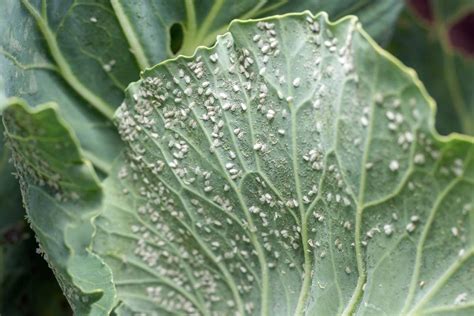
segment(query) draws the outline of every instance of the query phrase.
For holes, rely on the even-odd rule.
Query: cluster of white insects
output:
[[[347,76],[357,84],[360,79],[355,71],[351,46],[354,34],[354,24],[350,22],[341,45],[329,27],[307,16],[305,36],[315,55],[311,67],[301,61],[309,75],[292,75],[290,69],[284,69],[285,58],[276,25],[272,22],[258,22],[256,34],[244,40],[241,35],[222,37],[209,54],[199,52],[193,59],[162,67],[169,74],[146,75],[140,86],[131,91],[131,99],[122,108],[119,119],[120,134],[132,147],[132,170],[146,174],[142,194],[150,199],[159,199],[161,204],[146,203],[149,210],[141,213],[151,215],[156,228],[172,236],[167,242],[179,242],[180,253],[173,257],[177,270],[162,269],[160,273],[173,275],[190,292],[191,283],[196,283],[210,303],[223,306],[241,308],[247,313],[255,313],[255,299],[250,298],[249,293],[261,293],[265,275],[270,268],[281,275],[297,273],[303,278],[308,277],[301,268],[304,262],[302,252],[314,253],[314,258],[325,259],[331,246],[349,258],[354,256],[353,226],[360,225],[354,217],[357,198],[338,163],[328,163],[330,152],[319,142],[296,148],[292,118],[296,107],[308,101],[315,116],[312,127],[306,127],[308,133],[324,134],[325,121],[317,115],[330,99],[332,90],[320,82],[323,77],[339,80]],[[401,149],[400,158],[369,157],[365,162],[366,177],[380,173],[380,164],[385,164],[385,172],[394,176],[397,182],[412,168],[436,161],[440,156],[437,145],[420,130],[420,110],[415,99],[403,100],[408,106],[403,107],[401,98],[375,92],[373,98],[374,107],[362,106],[360,122],[363,130],[352,139],[352,145],[361,152],[367,141],[367,133],[375,118],[385,119],[389,140]],[[264,172],[270,163],[277,164],[276,168],[296,168],[273,161],[276,149],[292,151],[301,166],[306,163],[317,181],[300,184],[300,188],[283,191],[285,185],[275,184],[273,176]],[[379,232],[387,238],[402,233],[412,234],[423,222],[419,215],[423,211],[414,209],[404,225],[396,210],[387,221],[367,228],[361,243],[365,248]],[[341,224],[343,234],[331,242],[317,239],[317,224],[300,227],[303,217],[313,223],[335,222],[333,211],[347,209]],[[135,251],[152,268],[156,267],[165,250],[148,246]],[[203,245],[186,249],[184,236],[191,232],[202,234]],[[463,162],[458,158],[451,167],[441,167],[452,176],[461,176]],[[167,212],[187,224],[174,223],[182,229],[178,234],[161,212]],[[174,201],[179,191],[173,184],[192,195],[191,203]],[[149,229],[135,224],[134,232],[141,232],[140,242],[142,246],[148,243],[142,234],[150,235]],[[198,271],[192,280],[182,272],[185,265],[182,260]],[[315,89],[312,98],[303,101],[298,92],[306,89]],[[342,268],[347,276],[358,269],[354,261]],[[218,276],[195,261],[214,265]],[[187,312],[195,311],[196,305],[180,303]],[[154,300],[163,304],[164,295],[151,295]],[[229,274],[235,284],[236,294],[226,279]],[[324,63],[326,53],[338,62]],[[168,296],[183,295],[167,288]],[[236,47],[234,41],[247,42],[243,47]],[[302,229],[309,230],[310,238],[302,236]],[[162,207],[165,196],[169,199],[168,208]],[[240,186],[243,182],[250,188],[248,193]],[[460,231],[454,227],[451,235],[458,236]],[[413,192],[415,184],[410,180],[408,186]],[[153,242],[160,244],[166,242],[161,239]],[[318,281],[319,289],[326,286]],[[293,290],[299,291],[299,282]]]

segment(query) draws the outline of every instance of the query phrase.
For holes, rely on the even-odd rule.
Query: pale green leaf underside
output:
[[[117,162],[112,176],[103,183],[102,213],[94,219],[95,232],[90,250],[90,219],[98,215],[97,195],[81,197],[81,204],[67,199],[50,199],[58,192],[72,192],[60,186],[37,187],[38,180],[27,171],[21,173],[24,186],[38,188],[38,196],[24,195],[31,209],[38,214],[56,209],[70,210],[83,220],[52,213],[49,225],[56,223],[56,217],[78,228],[81,236],[60,232],[57,237],[93,255],[74,267],[86,267],[93,262],[103,262],[112,271],[115,290],[106,284],[96,284],[106,298],[115,297],[116,314],[229,314],[330,315],[354,312],[358,314],[441,313],[472,313],[474,289],[471,280],[474,267],[472,194],[474,179],[473,147],[472,138],[441,138],[433,134],[431,101],[413,74],[372,42],[352,16],[330,24],[323,13],[315,17],[307,13],[270,18],[264,21],[236,22],[212,49],[200,48],[193,57],[170,60],[145,72],[142,80],[130,86],[126,100],[117,114],[119,132],[128,145],[128,155]],[[25,141],[10,136],[17,153],[26,152],[15,160],[37,161],[20,146]],[[48,236],[37,234],[52,262],[59,254],[43,245]],[[31,216],[33,228],[47,221]],[[70,179],[69,171],[59,167],[60,175]],[[78,143],[65,132],[66,143]],[[25,127],[28,135],[35,135],[35,129]],[[95,178],[87,172],[85,184]],[[60,277],[72,273],[56,270]],[[7,126],[9,134],[19,126]]]
[[[283,315],[302,314],[329,315],[354,312],[360,314],[432,313],[437,310],[472,311],[474,285],[470,281],[474,267],[472,232],[473,147],[471,139],[441,139],[433,135],[431,101],[413,74],[372,42],[352,16],[330,24],[323,13],[315,17],[306,13],[252,22],[236,22],[212,49],[200,48],[192,58],[177,58],[146,71],[141,81],[129,87],[127,99],[117,114],[119,129],[129,148],[127,161],[116,168],[116,175],[105,182],[106,208],[94,223],[98,226],[93,248],[112,269],[123,315],[132,311],[174,313],[230,313]]]
[[[81,144],[82,154],[104,173],[109,171],[111,161],[116,157],[121,145],[108,118],[122,98],[122,89],[132,80],[136,80],[139,68],[151,65],[171,56],[169,29],[174,22],[184,25],[186,49],[193,52],[195,45],[213,42],[216,34],[224,31],[229,21],[236,17],[243,18],[306,9],[317,11],[325,9],[336,17],[351,13],[359,15],[369,28],[369,33],[380,39],[386,38],[402,4],[394,0],[389,0],[367,5],[364,0],[354,0],[337,3],[330,1],[259,1],[255,0],[237,1],[157,1],[85,0],[63,1],[4,0],[0,2],[0,28],[4,31],[0,43],[0,74],[5,84],[5,93],[9,96],[17,96],[25,99],[33,106],[52,101],[59,105],[58,113],[74,131]],[[31,208],[42,214],[44,206],[38,200],[28,201]],[[8,211],[12,211],[4,201],[21,203],[8,194],[9,199],[3,199],[0,203]],[[192,11],[196,16],[198,38],[192,28]],[[10,182],[11,170],[7,170],[0,175]],[[42,121],[43,127],[53,126],[57,123]],[[9,182],[6,190],[0,187],[0,191],[10,192],[12,186]],[[45,159],[50,163],[57,163],[48,155]],[[60,157],[57,151],[50,156]],[[184,9],[194,7],[188,11]]]
[[[390,45],[390,51],[406,64],[415,69],[429,92],[437,102],[438,106],[436,126],[441,134],[448,134],[452,132],[458,132],[474,136],[474,95],[471,88],[474,77],[474,59],[470,56],[463,55],[460,51],[452,47],[449,37],[450,28],[470,12],[474,12],[474,2],[469,0],[462,1],[435,1],[431,2],[434,18],[429,25],[425,23],[412,12],[407,12],[401,16]]]

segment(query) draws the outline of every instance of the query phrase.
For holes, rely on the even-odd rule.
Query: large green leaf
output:
[[[197,45],[211,45],[217,33],[223,32],[232,19],[258,16],[307,9],[315,11],[326,10],[336,17],[351,13],[359,16],[371,34],[381,41],[385,41],[402,5],[398,0],[389,0],[370,2],[363,0],[337,1],[309,1],[305,0],[289,1],[259,1],[255,0],[239,1],[142,1],[102,0],[5,0],[0,2],[0,79],[5,85],[5,93],[9,96],[20,96],[32,105],[53,101],[59,105],[58,113],[74,131],[80,142],[82,154],[104,175],[109,172],[112,160],[116,157],[122,146],[110,121],[112,113],[123,97],[122,90],[129,82],[137,79],[139,70],[173,56],[172,44],[176,44],[180,53],[191,53]],[[0,169],[0,207],[2,215],[19,218],[23,215],[13,210],[21,205],[11,172],[11,166],[3,164],[8,158],[1,139],[2,165]],[[182,43],[180,43],[180,24],[182,32]],[[44,122],[48,125],[55,122]]]
[[[375,44],[362,30],[354,16],[329,23],[325,14],[313,15],[305,13],[234,24],[212,49],[199,48],[194,56],[167,61],[143,73],[141,80],[129,87],[127,98],[117,114],[119,130],[128,148],[126,158],[120,158],[111,175],[103,184],[103,210],[94,221],[96,229],[90,254],[99,257],[112,272],[117,295],[116,314],[231,313],[235,310],[243,314],[377,314],[472,313],[474,254],[473,227],[474,143],[472,138],[456,135],[444,139],[433,131],[433,102],[412,72]],[[42,206],[27,195],[29,212],[47,212],[53,228],[56,207],[90,215],[87,196],[77,202],[56,200]],[[23,183],[36,189],[38,196],[54,196],[63,185],[47,189],[37,187],[27,171],[21,173]],[[19,139],[11,138],[16,153],[25,152]],[[66,240],[69,234],[58,234],[57,240]],[[76,219],[70,218],[70,225],[80,226]],[[19,160],[30,161],[31,157],[23,154]],[[65,169],[60,166],[60,174],[69,177]],[[11,115],[23,112],[13,107]],[[43,219],[32,217],[32,225]]]
[[[94,248],[112,269],[123,311],[149,311],[160,309],[186,313],[236,310],[242,313],[285,314],[370,314],[427,313],[445,310],[472,312],[473,283],[469,282],[474,266],[472,231],[474,164],[472,139],[462,138],[443,139],[433,134],[432,102],[413,74],[372,42],[352,17],[332,24],[322,15],[302,14],[253,22],[234,23],[213,49],[199,49],[194,57],[168,61],[144,72],[142,80],[129,87],[127,99],[117,115],[122,139],[128,143],[129,161],[119,168],[117,176],[106,181],[106,209],[98,218]]]
[[[454,47],[449,37],[449,29],[469,13],[474,14],[474,2],[469,0],[461,1],[428,1],[432,14],[432,20],[428,21],[424,20],[411,10],[407,10],[401,17],[389,49],[405,63],[415,69],[431,94],[439,105],[437,116],[436,126],[442,134],[447,134],[453,132],[459,132],[474,135],[474,93],[471,85],[474,80],[474,57],[468,55],[458,48]]]
[[[229,22],[236,18],[247,18],[274,12],[291,11],[295,9],[328,10],[335,15],[353,13],[362,15],[369,25],[373,26],[374,34],[388,34],[401,6],[397,0],[386,0],[372,5],[360,0],[342,1],[338,3],[300,0],[295,2],[246,0],[242,1],[217,0],[199,1],[188,0],[172,1],[75,0],[59,1],[5,0],[0,5],[0,28],[4,34],[0,40],[0,64],[6,95],[21,97],[33,105],[53,101],[60,105],[60,115],[71,125],[79,139],[85,155],[100,169],[105,172],[109,171],[111,161],[116,157],[121,147],[115,132],[109,121],[115,109],[123,99],[123,89],[138,77],[139,69],[143,69],[173,56],[170,30],[174,24],[182,25],[183,43],[182,52],[191,54],[198,45],[212,44],[217,33],[224,32]],[[386,17],[383,22],[376,18],[372,14]]]

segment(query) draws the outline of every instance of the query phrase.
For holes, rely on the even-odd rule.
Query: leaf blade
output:
[[[464,136],[440,137],[434,131],[433,102],[412,72],[375,44],[351,17],[331,24],[323,14],[314,17],[307,13],[232,24],[229,33],[219,38],[215,47],[199,49],[192,58],[179,57],[144,72],[142,80],[129,87],[127,98],[117,115],[120,134],[128,146],[128,156],[107,184],[129,189],[108,194],[109,200],[121,192],[129,195],[127,203],[121,202],[136,218],[123,220],[119,230],[137,236],[137,244],[121,241],[125,257],[119,261],[126,266],[127,258],[137,259],[148,267],[176,277],[194,295],[201,294],[207,302],[215,294],[219,299],[203,307],[215,311],[243,310],[247,313],[368,314],[376,312],[421,312],[437,303],[469,300],[458,287],[446,281],[435,287],[438,272],[453,271],[447,276],[459,277],[451,266],[462,267],[461,276],[466,277],[472,257],[471,223],[464,220],[472,215],[472,200],[467,193],[472,188],[473,140]],[[156,285],[144,289],[140,287],[117,289],[125,308],[153,311],[153,306],[181,308],[183,312],[192,313],[199,304],[197,295],[194,303],[168,287]],[[105,207],[106,221],[99,217],[96,252],[105,254],[111,246],[106,227],[113,227],[113,209]],[[192,284],[202,284],[186,274],[186,264],[193,270],[216,278],[211,283],[219,290],[193,290]],[[446,257],[436,271],[424,268],[428,257]],[[157,261],[168,248],[173,243],[181,252],[168,254],[169,261]],[[156,295],[163,290],[181,304],[171,305]],[[129,299],[131,293],[139,293],[156,304]],[[125,271],[110,263],[113,271],[124,277]],[[157,229],[173,233],[169,236],[156,234]],[[237,285],[238,295],[232,295],[233,282]],[[270,49],[264,45],[279,42]],[[373,288],[376,283],[383,291]]]

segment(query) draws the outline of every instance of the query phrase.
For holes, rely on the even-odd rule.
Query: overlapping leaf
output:
[[[104,315],[110,312],[115,301],[115,291],[110,270],[99,257],[90,251],[90,246],[95,229],[91,221],[100,211],[102,203],[102,193],[100,185],[90,163],[82,159],[77,140],[61,119],[57,117],[57,107],[53,104],[45,104],[32,111],[22,101],[12,99],[9,106],[4,112],[3,118],[6,129],[6,134],[11,146],[16,169],[20,177],[23,197],[29,220],[51,269],[53,270],[64,293],[75,313],[82,315]],[[55,124],[44,124],[51,121]],[[61,152],[61,156],[57,155],[57,151]]]
[[[170,29],[175,25],[182,25],[183,39],[181,52],[191,53],[197,45],[213,43],[216,33],[223,32],[230,21],[235,18],[242,18],[306,8],[317,10],[328,8],[333,14],[356,13],[366,16],[367,24],[374,25],[374,34],[387,34],[391,24],[373,22],[369,12],[381,10],[393,24],[401,6],[393,6],[394,1],[385,1],[372,5],[357,5],[358,1],[336,5],[329,3],[316,3],[301,1],[288,3],[277,1],[243,1],[228,3],[224,1],[209,1],[197,3],[190,1],[160,1],[156,2],[140,1],[53,1],[7,0],[1,4],[0,29],[4,31],[0,44],[0,67],[6,95],[21,97],[32,105],[53,101],[59,105],[60,114],[73,129],[79,139],[83,153],[102,173],[107,174],[112,161],[121,149],[121,143],[109,119],[123,98],[123,89],[132,81],[137,79],[140,67],[145,68],[172,56]],[[1,175],[9,180],[9,171]]]

